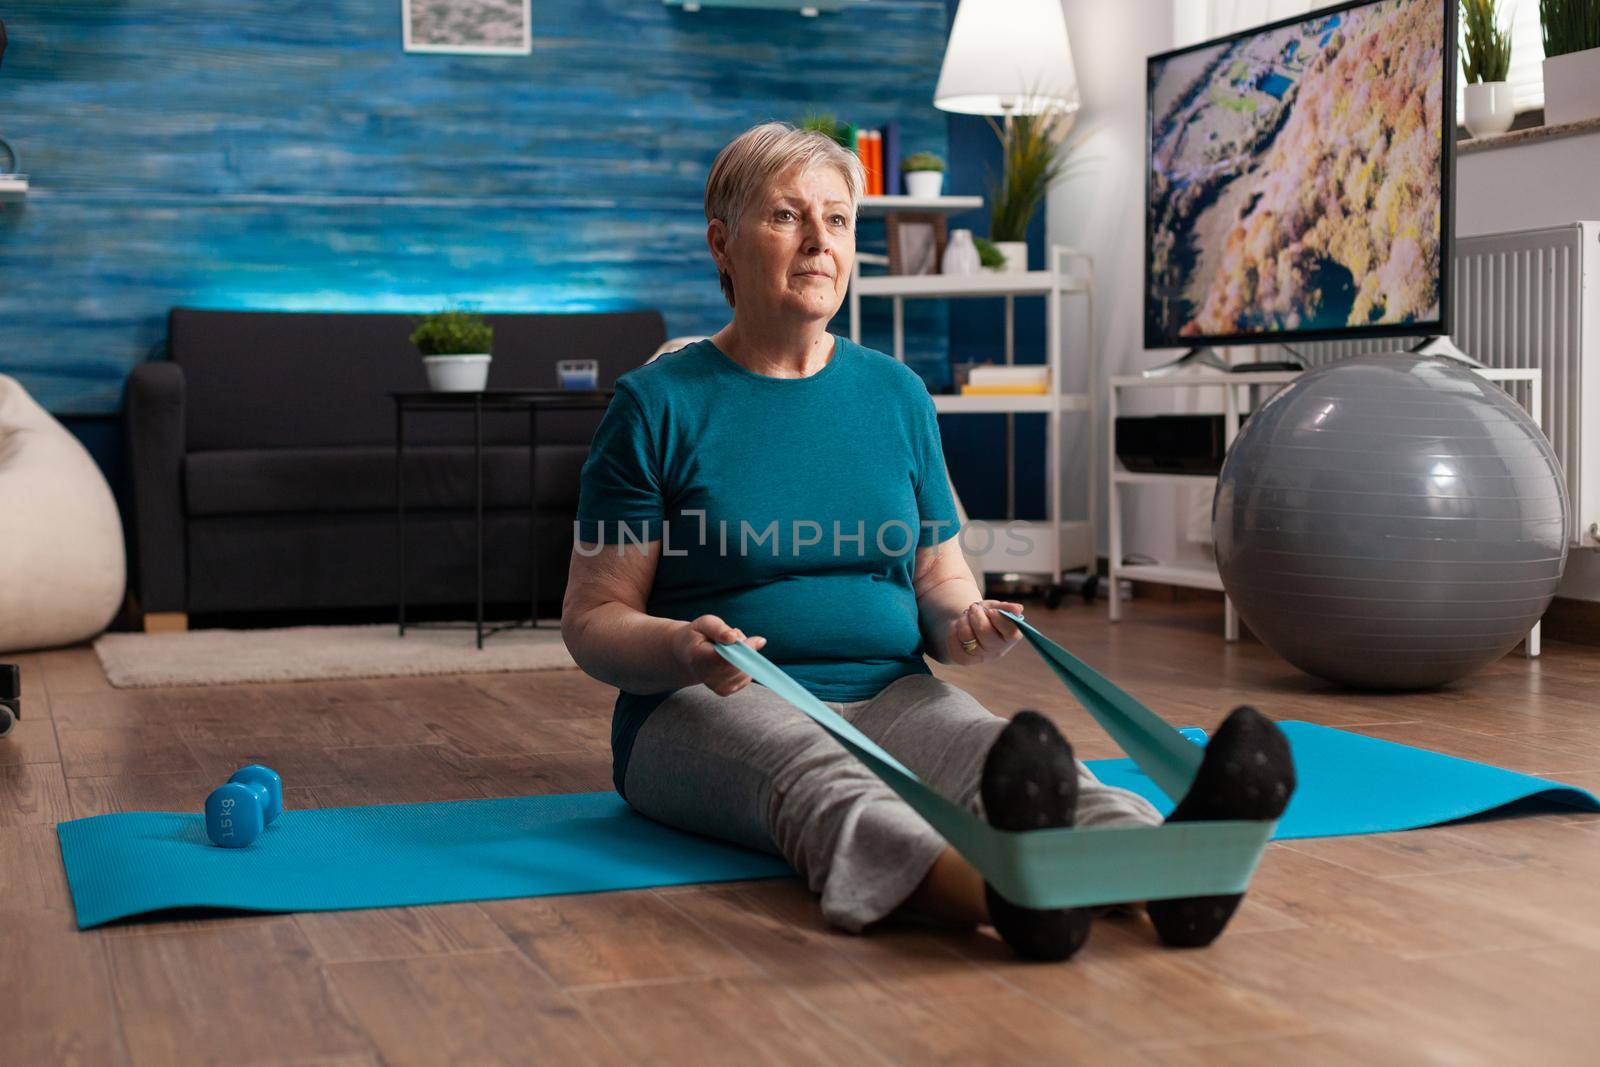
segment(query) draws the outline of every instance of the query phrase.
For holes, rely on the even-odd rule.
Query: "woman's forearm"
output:
[[[973,603],[983,598],[975,582],[970,576],[957,575],[943,580],[923,591],[918,598],[918,614],[925,645],[929,653],[938,663],[952,663],[951,652],[947,644],[951,623]]]
[[[690,623],[652,616],[628,605],[613,601],[593,606],[572,619],[563,618],[563,636],[569,650],[581,669],[596,679],[630,693],[643,694],[658,693],[695,684],[697,679],[677,660],[673,652],[673,639]]]

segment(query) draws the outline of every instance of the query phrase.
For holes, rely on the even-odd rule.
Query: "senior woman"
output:
[[[623,375],[583,468],[576,538],[562,620],[565,643],[585,672],[619,689],[612,730],[615,786],[633,808],[656,821],[781,855],[808,881],[829,923],[853,932],[900,911],[963,924],[991,923],[1018,954],[1035,959],[1065,959],[1085,941],[1091,917],[1085,909],[1033,910],[1010,904],[877,777],[810,718],[721,659],[713,643],[743,638],[913,770],[924,782],[1004,829],[1156,824],[1161,816],[1144,799],[1096,781],[1047,718],[1025,710],[1007,723],[958,687],[931,675],[924,657],[967,667],[998,660],[1019,642],[1019,630],[996,611],[1021,606],[982,598],[961,552],[933,406],[921,379],[897,361],[826,332],[850,283],[862,173],[860,161],[826,137],[775,123],[754,127],[729,144],[716,159],[706,187],[707,239],[733,319],[713,336]],[[1169,903],[1178,911],[1151,915],[1169,943],[1204,943],[1219,933],[1237,898]],[[1270,724],[1253,713],[1232,717],[1207,752],[1257,747]],[[1242,768],[1252,789],[1276,788],[1251,766]],[[1189,817],[1237,817],[1228,805]]]

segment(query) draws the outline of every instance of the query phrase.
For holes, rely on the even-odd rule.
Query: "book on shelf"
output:
[[[967,380],[971,385],[986,386],[998,386],[1037,385],[1042,388],[1048,381],[1049,367],[1042,364],[1026,364],[1024,365],[979,365],[971,368]]]
[[[884,187],[882,167],[883,145],[881,132],[869,129],[866,133],[866,147],[865,164],[867,172],[869,195],[882,195]]]
[[[900,172],[901,152],[898,122],[891,121],[884,126],[882,131],[883,159],[882,163],[883,191],[884,195],[898,195],[904,192]]]
[[[1036,395],[1048,395],[1048,386],[1045,382],[985,385],[969,382],[961,387],[961,395],[982,396]]]
[[[860,158],[865,172],[864,196],[903,195],[900,167],[902,157],[898,122],[890,122],[880,129],[873,129],[842,124],[843,138],[850,150]]]

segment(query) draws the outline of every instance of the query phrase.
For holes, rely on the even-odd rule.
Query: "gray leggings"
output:
[[[851,933],[889,915],[914,892],[946,845],[943,839],[870,770],[813,720],[762,685],[752,684],[729,697],[718,697],[703,685],[678,690],[651,713],[636,736],[626,772],[625,795],[632,808],[655,821],[783,856],[820,896],[824,918]],[[915,674],[896,680],[870,700],[826,704],[900,760],[933,789],[981,816],[980,775],[989,747],[1006,724],[962,690],[931,675]],[[1100,783],[1080,761],[1079,827],[1161,823],[1161,815],[1141,796]]]

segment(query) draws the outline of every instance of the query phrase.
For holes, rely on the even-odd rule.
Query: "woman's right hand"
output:
[[[708,614],[700,616],[680,629],[673,640],[672,651],[677,662],[698,683],[704,684],[719,696],[727,696],[749,685],[752,679],[722,657],[716,650],[715,644],[745,639],[751,647],[759,651],[767,641],[759,636],[748,638],[739,630],[730,626],[717,616]]]

